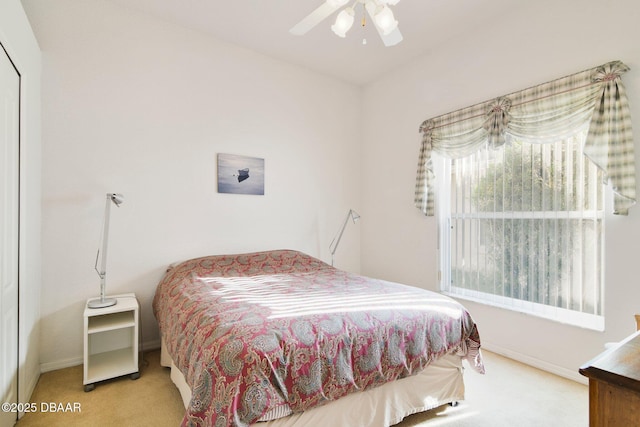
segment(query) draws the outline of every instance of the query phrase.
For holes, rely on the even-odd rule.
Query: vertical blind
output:
[[[547,311],[549,307],[602,317],[603,274],[602,270],[604,210],[602,172],[582,152],[586,130],[553,143],[537,144],[513,138],[498,150],[483,148],[464,158],[450,160],[448,223],[443,232],[450,248],[446,278],[443,282],[443,290],[456,294],[475,296],[502,305],[526,304],[530,312]]]

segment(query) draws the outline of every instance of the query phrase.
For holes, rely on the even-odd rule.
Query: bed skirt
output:
[[[453,354],[442,357],[414,376],[387,383],[375,388],[346,396],[322,406],[304,412],[254,424],[259,427],[301,427],[313,425],[325,425],[335,427],[387,427],[398,423],[408,415],[429,410],[448,403],[464,400],[464,391],[462,358]],[[171,368],[171,379],[180,392],[185,408],[187,407],[191,398],[191,392],[182,373],[174,364],[162,341],[161,354],[161,365]]]

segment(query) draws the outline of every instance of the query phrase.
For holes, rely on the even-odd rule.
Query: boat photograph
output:
[[[258,195],[264,195],[264,158],[253,157],[230,154],[218,154],[218,192],[222,193]]]

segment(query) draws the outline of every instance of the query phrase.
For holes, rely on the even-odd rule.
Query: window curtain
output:
[[[627,215],[630,207],[636,203],[634,150],[628,101],[620,76],[630,69],[620,61],[613,61],[592,69],[588,70],[424,121],[420,128],[422,136],[415,190],[415,204],[427,217],[434,214],[434,175],[431,156],[435,152],[449,158],[461,158],[473,153],[486,144],[492,148],[499,148],[511,137],[527,139],[531,142],[550,143],[574,131],[581,126],[589,126],[583,153],[604,172],[605,182],[610,182],[614,193],[614,214]]]

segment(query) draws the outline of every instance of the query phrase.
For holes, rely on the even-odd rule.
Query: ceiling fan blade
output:
[[[385,36],[382,31],[378,26],[375,21],[374,17],[376,10],[377,5],[373,2],[366,2],[366,8],[368,13],[385,46],[388,47],[393,46],[399,43],[404,39],[398,27]]]
[[[296,35],[303,35],[329,16],[340,8],[333,6],[324,1],[321,6],[320,6],[310,14],[289,30],[290,33]]]
[[[386,47],[394,46],[395,45],[399,43],[403,40],[403,37],[398,27],[396,29],[387,35],[383,35],[381,31],[379,29],[378,31],[383,42]]]

